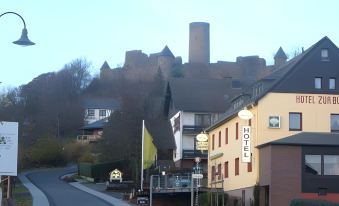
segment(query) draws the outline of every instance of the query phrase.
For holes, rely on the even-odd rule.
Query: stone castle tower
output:
[[[209,27],[209,23],[201,22],[194,22],[189,24],[189,63],[198,63],[209,64],[210,62],[210,46]]]
[[[275,61],[274,65],[277,67],[279,67],[285,64],[286,63],[288,58],[287,57],[287,56],[283,50],[282,47],[280,47],[277,52],[275,56],[274,57],[274,63]]]

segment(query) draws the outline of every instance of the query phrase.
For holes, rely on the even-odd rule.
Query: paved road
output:
[[[35,185],[45,193],[51,206],[110,206],[113,205],[97,197],[87,193],[79,190],[60,180],[60,177],[66,174],[76,172],[76,168],[64,168],[62,169],[53,169],[34,172],[27,175],[27,176]]]

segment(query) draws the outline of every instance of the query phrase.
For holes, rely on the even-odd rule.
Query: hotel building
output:
[[[209,136],[208,171],[208,187],[222,190],[229,195],[228,201],[233,205],[251,205],[251,202],[259,201],[261,206],[286,206],[294,199],[323,199],[339,203],[339,92],[337,80],[339,76],[339,51],[336,45],[328,38],[324,38],[283,65],[273,73],[257,82],[249,89],[241,95],[233,99],[232,105],[222,118],[206,130]],[[239,118],[238,112],[245,109],[253,113],[253,118],[246,120]]]

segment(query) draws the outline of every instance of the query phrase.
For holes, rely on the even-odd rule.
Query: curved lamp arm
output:
[[[22,31],[22,34],[19,40],[12,42],[15,44],[17,44],[23,46],[28,46],[36,44],[28,39],[28,35],[27,35],[28,33],[26,28],[26,24],[22,16],[15,12],[5,12],[0,15],[0,18],[5,15],[8,14],[12,14],[16,15],[21,18],[22,22],[23,20],[24,27]]]

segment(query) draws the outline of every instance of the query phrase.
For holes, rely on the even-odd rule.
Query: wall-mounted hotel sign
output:
[[[326,105],[333,104],[339,104],[339,96],[337,95],[296,95],[295,100],[297,104],[322,104]]]
[[[251,162],[251,127],[249,126],[243,126],[242,129],[242,162],[246,163]]]
[[[280,128],[280,116],[274,115],[270,115],[269,118],[269,128]]]

